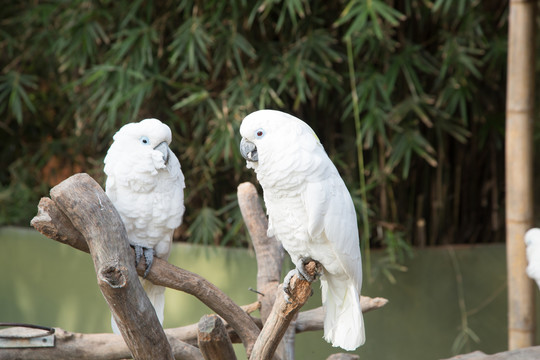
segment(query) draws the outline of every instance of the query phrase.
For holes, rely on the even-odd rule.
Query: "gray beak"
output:
[[[249,161],[256,162],[258,161],[258,156],[257,149],[254,143],[253,143],[249,141],[244,138],[242,138],[240,145],[240,151],[242,155],[245,159]]]
[[[162,142],[153,149],[159,151],[163,154],[163,159],[165,164],[167,164],[169,159],[169,148],[167,142],[163,141],[165,142]]]

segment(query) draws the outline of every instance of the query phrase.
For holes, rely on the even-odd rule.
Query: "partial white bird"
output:
[[[154,255],[166,260],[169,255],[174,229],[181,225],[184,212],[184,178],[179,161],[169,147],[172,137],[170,128],[157,119],[146,119],[139,122],[125,125],[114,135],[113,141],[104,160],[104,171],[107,175],[106,186],[106,193],[118,211],[124,223],[130,244],[136,249],[136,265],[144,255],[147,266],[144,276],[149,272]],[[164,288],[141,278],[141,282],[154,308],[161,324],[163,324],[164,310]],[[111,320],[113,332],[120,334],[114,318]]]
[[[324,329],[324,338],[334,346],[338,346],[346,350],[354,350],[365,342],[364,325],[360,302],[360,294],[362,282],[362,267],[356,214],[352,199],[336,168],[328,157],[314,131],[304,121],[285,113],[272,110],[259,110],[245,117],[240,128],[242,139],[240,146],[241,153],[247,161],[247,167],[254,169],[264,192],[264,199],[269,219],[269,236],[275,235],[290,255],[297,272],[308,278],[303,265],[310,259],[318,261],[324,268],[321,275],[322,301],[325,312]],[[284,283],[290,278],[290,272]]]
[[[524,239],[526,246],[526,254],[528,262],[528,265],[526,269],[527,274],[531,279],[535,280],[540,289],[540,228],[532,228],[526,232]]]

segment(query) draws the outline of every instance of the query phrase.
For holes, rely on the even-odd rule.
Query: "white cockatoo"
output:
[[[313,259],[322,265],[321,283],[323,308],[325,312],[324,329],[325,340],[346,350],[354,350],[365,342],[364,322],[360,302],[360,294],[362,282],[362,267],[356,213],[350,194],[334,165],[327,155],[314,131],[305,123],[299,119],[283,112],[272,110],[259,110],[245,117],[240,127],[241,141],[240,148],[242,155],[247,161],[247,168],[253,168],[262,187],[269,220],[268,230],[269,236],[274,235],[282,244],[296,266],[295,270],[308,280],[310,276],[305,272],[304,263]],[[284,281],[286,287],[292,271]]]
[[[528,265],[526,269],[527,274],[531,279],[535,280],[540,289],[540,228],[532,228],[525,233],[524,239],[526,246],[526,254],[528,262]]]
[[[143,255],[147,266],[144,276],[148,275],[154,256],[167,260],[169,254],[174,230],[181,224],[184,212],[184,178],[179,161],[169,147],[172,137],[170,128],[157,119],[146,119],[136,123],[125,124],[114,136],[113,141],[104,160],[104,171],[107,176],[106,185],[106,193],[119,213],[124,223],[130,244],[135,248],[137,265]],[[163,324],[164,302],[165,287],[155,285],[141,278],[141,282],[154,308],[161,324]],[[112,322],[113,332],[120,334],[117,325],[113,317]]]

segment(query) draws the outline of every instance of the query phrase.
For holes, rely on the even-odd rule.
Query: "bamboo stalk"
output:
[[[526,275],[525,270],[527,265],[525,244],[523,240],[525,232],[532,226],[533,210],[532,179],[532,128],[534,105],[534,87],[535,43],[534,38],[536,1],[511,0],[509,18],[508,59],[506,118],[506,151],[505,155],[506,173],[506,229],[507,251],[508,293],[508,345],[510,350],[532,346],[534,341],[535,329],[534,292],[533,283]]]

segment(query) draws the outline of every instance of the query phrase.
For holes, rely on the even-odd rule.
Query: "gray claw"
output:
[[[154,252],[153,248],[143,248],[144,255],[146,263],[146,267],[145,272],[143,276],[145,279],[148,274],[153,263],[154,253]]]
[[[149,248],[143,247],[139,245],[133,245],[133,247],[135,251],[135,266],[137,267],[140,262],[141,258],[144,256],[146,266],[145,267],[145,272],[143,276],[145,279],[148,274],[153,263],[154,252],[153,248]]]
[[[289,271],[283,280],[283,290],[285,297],[285,301],[287,301],[287,305],[291,303],[291,280],[293,276],[293,275],[298,273],[296,269],[291,269],[293,270]]]
[[[315,281],[322,273],[322,265],[317,261],[310,258],[301,258],[300,261],[301,265],[299,267],[297,264],[296,270],[297,270],[299,275],[300,275],[307,281],[311,283]],[[305,269],[305,265],[311,261],[315,261],[316,265],[316,270],[314,276],[311,276]]]
[[[142,246],[138,245],[133,245],[133,247],[135,251],[135,257],[136,255],[135,262],[135,266],[137,267],[143,255],[143,253],[144,251]]]
[[[289,304],[291,303],[290,298],[291,293],[290,288],[290,282],[293,275],[297,274],[297,269],[291,269],[285,277],[283,281],[283,286],[284,296],[287,303]]]

